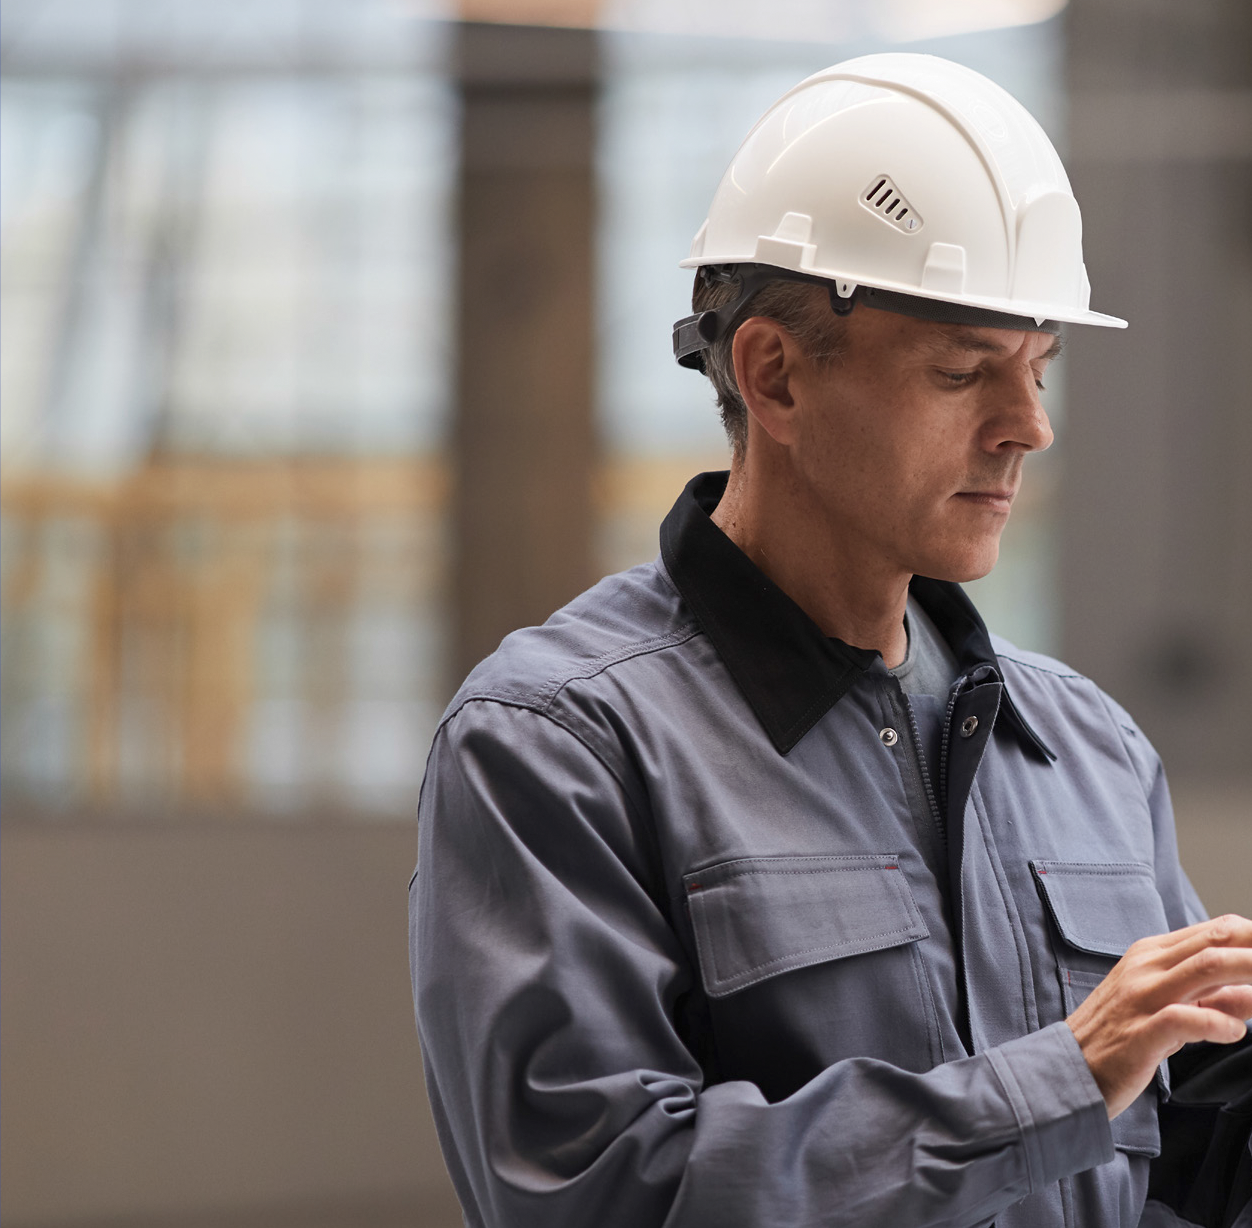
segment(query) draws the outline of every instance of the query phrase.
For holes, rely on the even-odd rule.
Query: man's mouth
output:
[[[955,497],[965,502],[985,507],[993,511],[1009,512],[1016,492],[1013,488],[1003,489],[960,491]]]

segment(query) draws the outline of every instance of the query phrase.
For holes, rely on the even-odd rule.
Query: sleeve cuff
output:
[[[1066,1023],[1060,1022],[987,1051],[988,1055],[1015,1113],[1025,1144],[1031,1192],[1035,1192],[1069,1175],[1112,1161],[1115,1155],[1106,1105],[1074,1035]]]

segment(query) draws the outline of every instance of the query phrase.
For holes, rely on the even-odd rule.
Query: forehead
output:
[[[921,355],[939,358],[964,358],[986,356],[1006,358],[1020,356],[1030,361],[1055,358],[1062,350],[1063,340],[1060,335],[1044,332],[1008,330],[963,325],[945,324],[929,321],[913,321],[920,327],[905,333],[912,348]]]

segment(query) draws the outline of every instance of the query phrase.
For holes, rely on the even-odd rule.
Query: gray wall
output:
[[[122,826],[88,821],[24,824],[8,816],[0,840],[0,962],[5,972],[0,1017],[4,1128],[0,1135],[0,1217],[11,1227],[81,1222],[345,1225],[458,1224],[426,1105],[408,981],[405,889],[416,853],[412,826]]]
[[[1063,656],[1122,700],[1155,741],[1173,778],[1241,782],[1252,792],[1252,417],[1252,7],[1243,0],[1077,0],[1068,10],[1071,152],[1067,160],[1084,218],[1084,241],[1095,307],[1130,319],[1127,332],[1072,328],[1066,360],[1069,414],[1065,424],[1062,552]]]

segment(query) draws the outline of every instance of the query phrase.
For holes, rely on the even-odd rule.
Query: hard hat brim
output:
[[[1122,318],[1065,304],[1022,301],[965,294],[949,295],[928,291],[920,293],[918,287],[876,279],[862,279],[854,274],[824,269],[806,269],[796,270],[778,266],[781,279],[800,273],[805,280],[824,281],[838,286],[841,296],[846,297],[858,286],[931,302],[951,304],[955,309],[970,308],[985,312],[1020,318],[1033,318],[1040,324],[1051,321],[1061,324],[1078,324],[1110,328],[1127,328],[1129,323]],[[679,261],[679,267],[691,269],[712,265],[726,265],[730,261],[696,257]],[[741,263],[760,266],[760,262],[746,260]],[[908,311],[902,314],[920,315],[924,313]],[[985,326],[994,328],[995,323],[987,322]]]

